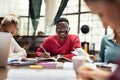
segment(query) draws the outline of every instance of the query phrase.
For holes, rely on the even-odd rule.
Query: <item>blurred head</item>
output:
[[[56,23],[56,32],[58,36],[61,40],[66,40],[68,34],[70,29],[69,26],[69,21],[65,18],[60,18],[56,21],[55,25]]]
[[[14,36],[16,34],[18,27],[18,20],[16,16],[10,15],[8,16],[7,16],[3,19],[1,23],[0,30],[2,32],[8,32],[12,34]]]
[[[109,26],[113,29],[117,31],[120,31],[120,0],[84,0],[88,6],[91,10],[91,12],[98,15],[101,19],[103,23],[107,26]]]

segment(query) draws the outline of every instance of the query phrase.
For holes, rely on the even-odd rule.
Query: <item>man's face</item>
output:
[[[56,24],[56,32],[59,38],[62,39],[66,39],[70,29],[68,23],[67,23],[63,21]]]
[[[117,5],[109,3],[104,1],[105,0],[96,0],[96,2],[92,3],[88,2],[90,3],[87,3],[88,7],[90,8],[92,13],[99,15],[99,16],[104,24],[107,26],[111,26],[110,27],[115,30],[119,30],[120,32],[120,11],[117,6],[116,8],[116,6]]]

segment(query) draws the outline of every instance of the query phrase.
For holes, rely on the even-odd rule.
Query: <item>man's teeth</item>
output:
[[[62,34],[66,34],[64,33],[59,33]]]

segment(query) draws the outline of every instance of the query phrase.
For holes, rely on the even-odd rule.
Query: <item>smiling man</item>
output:
[[[81,47],[79,37],[75,35],[69,34],[70,29],[69,25],[69,21],[65,18],[60,18],[56,21],[55,25],[56,23],[56,33],[58,34],[48,37],[42,44],[39,48],[38,48],[36,53],[38,57],[41,56],[45,57],[56,56],[59,54],[65,57],[70,59],[74,56],[77,55],[71,52],[75,50],[73,49],[79,48]]]

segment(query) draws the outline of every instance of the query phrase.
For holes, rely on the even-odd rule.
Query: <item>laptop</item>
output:
[[[12,35],[11,33],[0,32],[0,67],[5,67],[7,65],[7,61],[8,59],[10,46]]]

